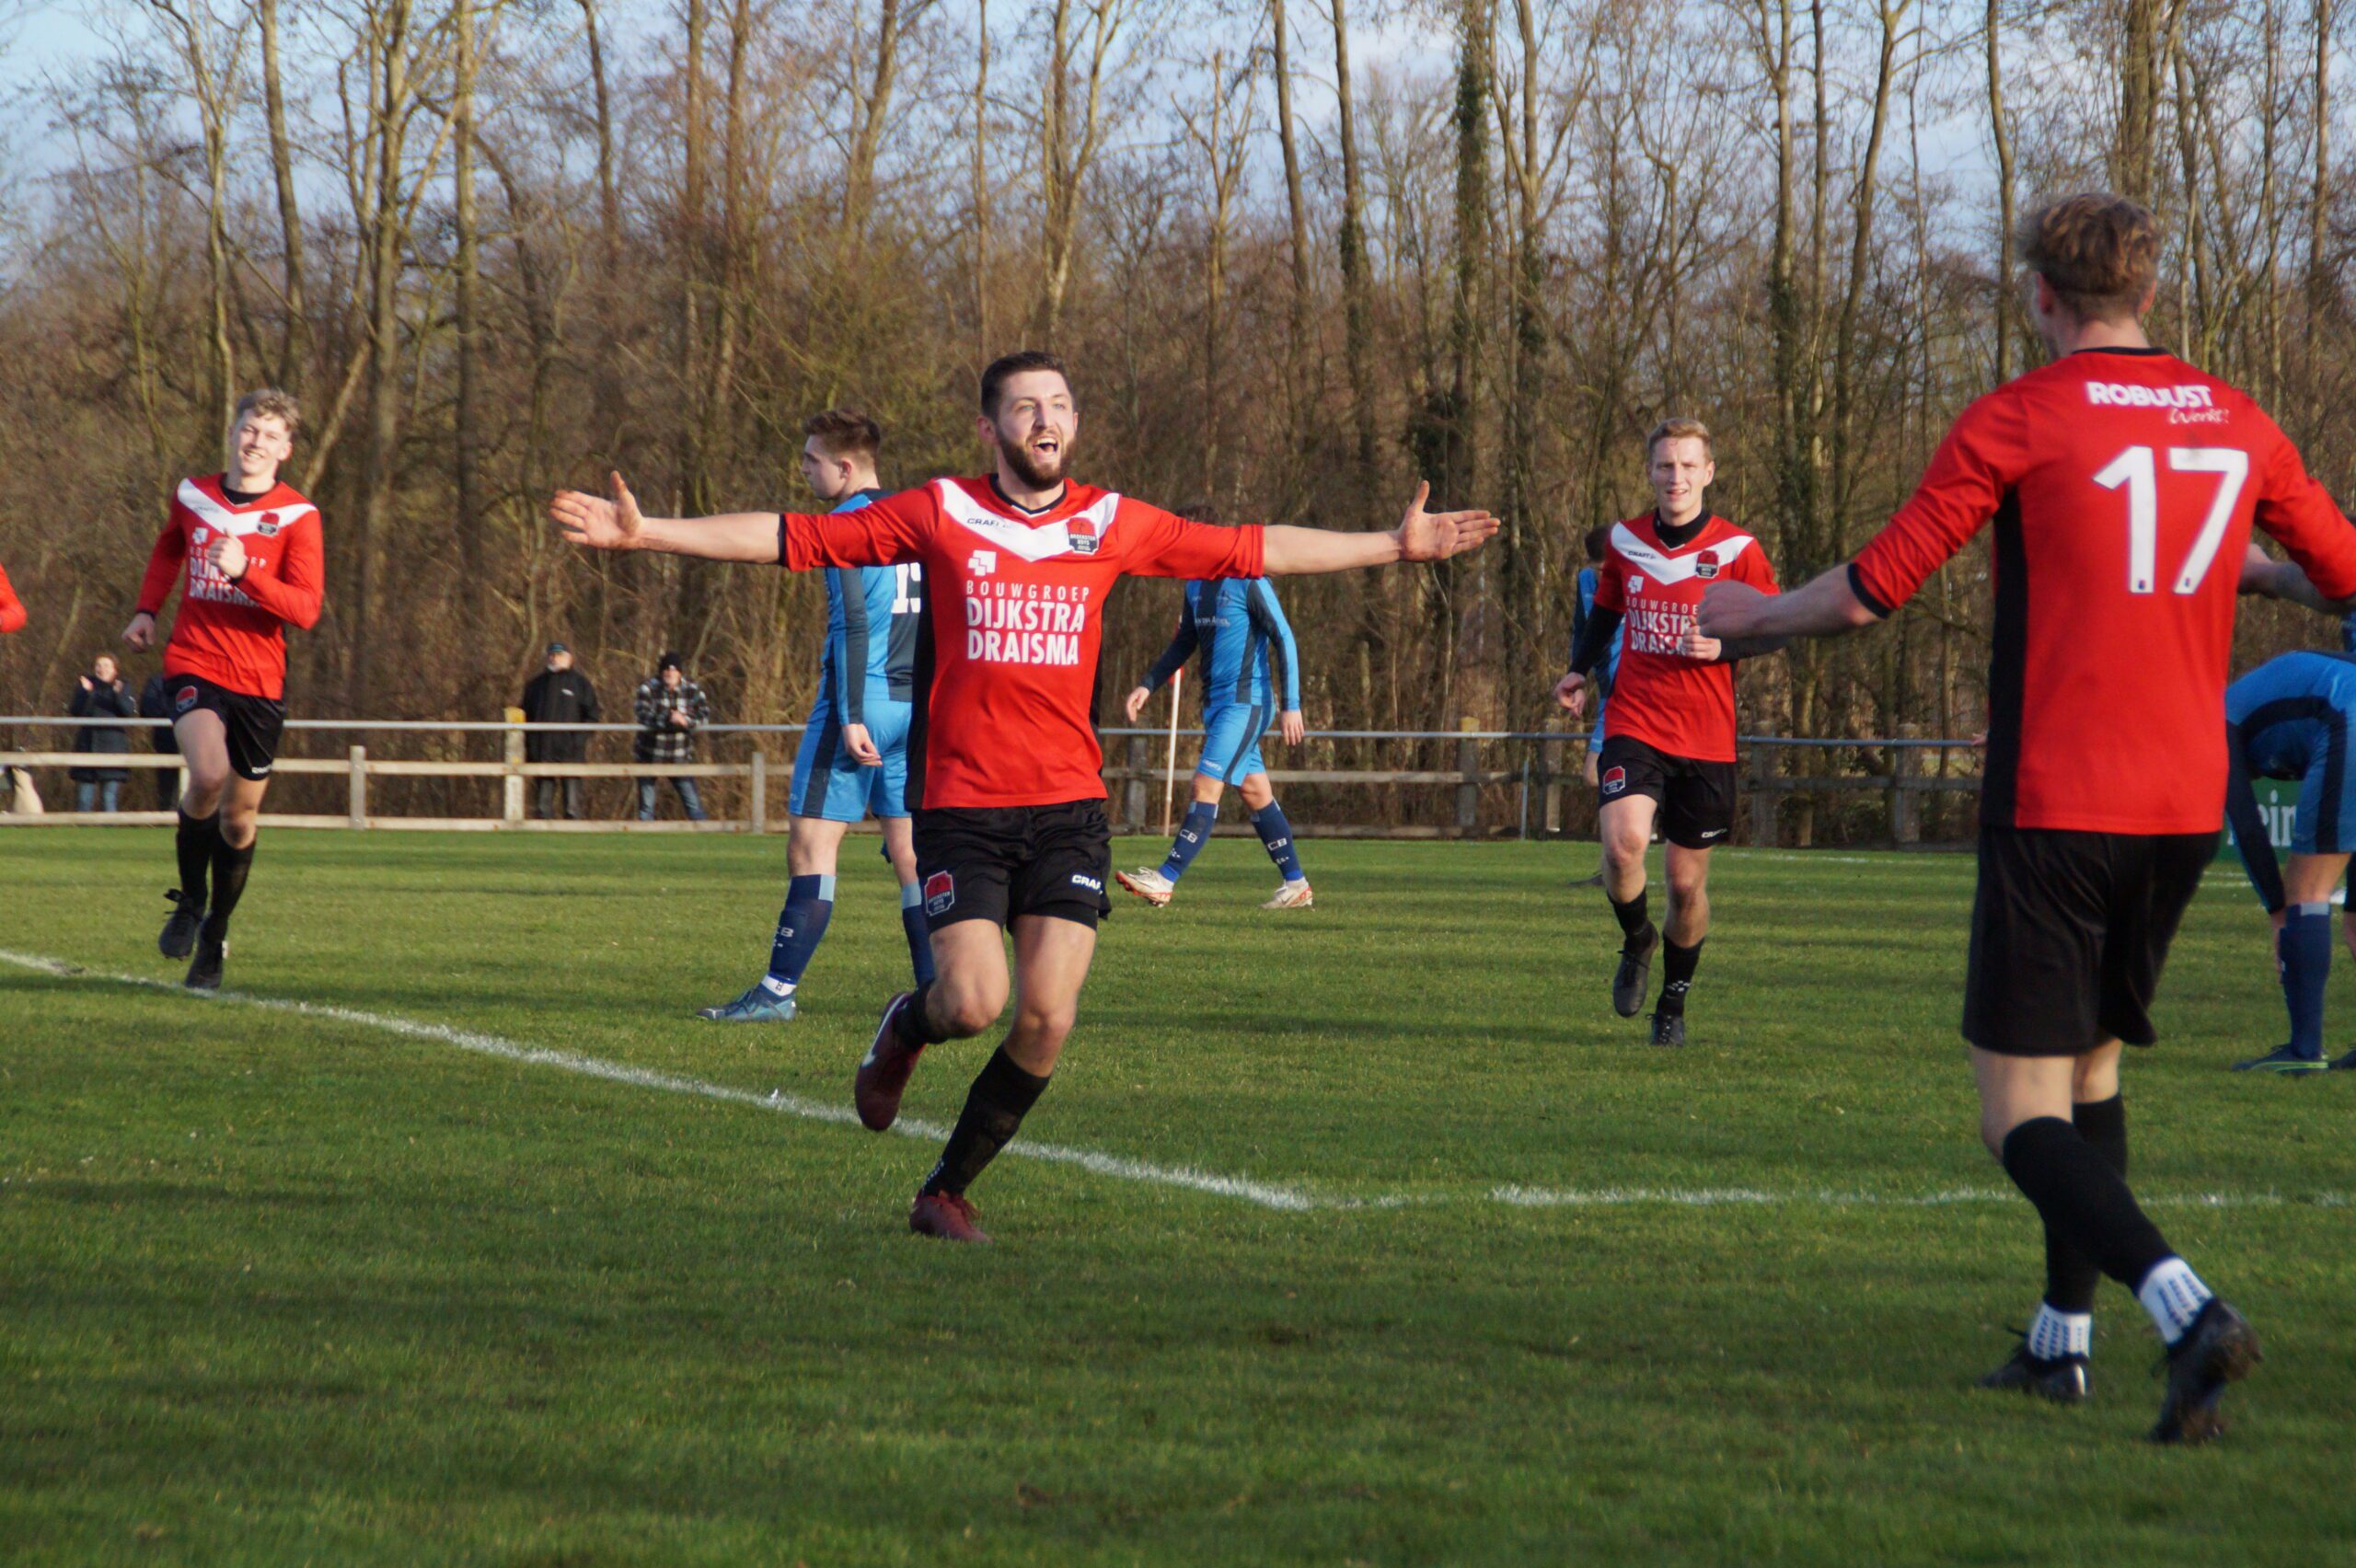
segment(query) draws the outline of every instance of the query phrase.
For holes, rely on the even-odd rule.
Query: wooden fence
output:
[[[790,746],[803,726],[710,726],[702,732],[752,737],[745,761],[678,764],[525,762],[525,734],[534,731],[634,732],[634,726],[405,721],[353,723],[295,721],[288,730],[495,734],[499,759],[386,759],[353,743],[340,756],[281,757],[272,776],[341,776],[345,781],[343,813],[264,813],[262,822],[276,826],[431,831],[623,832],[782,832],[786,813],[772,809],[771,787],[791,769]],[[1469,719],[1459,732],[1347,732],[1313,733],[1311,739],[1445,748],[1454,766],[1419,768],[1271,768],[1275,785],[1441,793],[1440,821],[1418,824],[1296,821],[1303,837],[1476,838],[1562,836],[1592,829],[1592,796],[1583,776],[1585,737],[1580,733],[1481,731]],[[1911,738],[1830,741],[1747,736],[1744,784],[1749,808],[1743,841],[1764,846],[1810,836],[1814,802],[1880,795],[1884,843],[1923,843],[1923,803],[1932,795],[1977,793],[1980,777],[1952,767],[1978,755],[1969,742]],[[527,813],[528,786],[537,780],[679,778],[743,780],[744,814],[702,822],[540,819]],[[1177,768],[1165,767],[1168,731],[1106,730],[1106,780],[1116,822],[1133,831],[1167,831],[1166,801],[1183,812],[1193,752],[1182,746]],[[483,779],[500,783],[498,815],[421,815],[372,811],[372,782],[398,778]],[[172,754],[0,750],[0,769],[99,767],[141,773],[180,766]],[[0,813],[0,826],[169,824],[170,811],[15,813]],[[85,720],[0,716],[0,733],[13,727],[81,727]],[[1835,770],[1842,756],[1878,755],[1878,768]],[[113,721],[126,729],[160,726],[162,721]],[[780,744],[785,760],[773,765],[764,744]]]

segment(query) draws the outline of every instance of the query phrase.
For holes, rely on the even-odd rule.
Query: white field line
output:
[[[168,982],[90,969],[53,958],[0,949],[0,963],[59,979],[91,980],[158,991],[213,1005],[235,1005],[368,1029],[528,1066],[542,1066],[632,1087],[698,1097],[826,1124],[857,1126],[857,1114],[850,1107],[773,1090],[768,1094],[561,1050],[527,1045],[496,1035],[341,1006],[225,991],[202,997]],[[1520,1208],[1788,1206],[1920,1208],[2020,1202],[2009,1188],[1965,1188],[1914,1194],[1821,1189],[1785,1191],[1748,1188],[1625,1187],[1559,1189],[1505,1183],[1475,1196],[1481,1200]],[[1071,1166],[1116,1180],[1195,1191],[1281,1212],[1393,1208],[1460,1202],[1460,1194],[1434,1193],[1334,1196],[1243,1177],[1148,1162],[1090,1149],[1019,1141],[1004,1150],[1010,1155]],[[2356,1207],[2356,1196],[2328,1192],[2303,1194],[2214,1192],[2143,1196],[2147,1207]],[[904,1116],[890,1129],[895,1135],[937,1143],[947,1137],[947,1127]]]
[[[775,1090],[764,1094],[673,1073],[627,1065],[568,1051],[525,1045],[499,1036],[360,1009],[225,990],[202,999],[369,1028],[408,1039],[452,1046],[467,1052],[636,1087],[745,1105],[799,1118],[843,1125],[859,1125],[853,1108]],[[1281,1211],[1366,1206],[1363,1200],[1326,1200],[1296,1188],[1187,1168],[1159,1165],[1096,1151],[1043,1143],[1017,1142],[1006,1153],[1076,1167],[1114,1179],[1198,1191]],[[87,969],[56,959],[0,950],[0,962],[58,978],[97,980],[191,996],[181,987],[154,979]],[[890,1129],[895,1134],[938,1144],[948,1136],[948,1127],[904,1116]]]

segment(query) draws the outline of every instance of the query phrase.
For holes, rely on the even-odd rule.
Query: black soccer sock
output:
[[[2093,1310],[2101,1273],[2092,1261],[2048,1224],[2045,1230],[2048,1283],[2043,1300],[2057,1311],[2082,1314]],[[2115,1094],[2105,1101],[2075,1104],[2072,1121],[2081,1136],[2123,1180],[2128,1169],[2127,1132],[2122,1096]]]
[[[1000,1046],[974,1081],[963,1110],[939,1161],[920,1190],[923,1194],[961,1194],[1015,1135],[1021,1122],[1046,1088],[1050,1078],[1032,1074],[1017,1066]]]
[[[1662,948],[1663,964],[1663,983],[1657,1009],[1662,1013],[1681,1016],[1693,976],[1698,966],[1702,941],[1697,941],[1690,946],[1684,946],[1664,937]]]
[[[220,841],[217,815],[200,818],[191,817],[183,808],[179,813],[176,838],[180,893],[201,912],[206,903],[210,868]]]
[[[258,837],[241,848],[232,848],[224,837],[216,837],[212,861],[213,891],[203,928],[206,937],[218,941],[225,938],[229,920],[243,894],[258,844]]]
[[[944,1041],[949,1035],[937,1030],[928,1018],[927,1004],[933,985],[930,981],[916,988],[906,1005],[899,1009],[894,1020],[895,1035],[901,1044],[913,1049],[919,1049]]]
[[[1629,945],[1637,945],[1652,930],[1648,911],[1648,890],[1640,889],[1634,898],[1624,903],[1607,894],[1612,909]]]
[[[2049,1231],[2072,1246],[2101,1272],[2135,1290],[2153,1268],[2174,1255],[2164,1238],[2138,1205],[2119,1171],[2072,1123],[2057,1117],[2038,1117],[2016,1125],[2004,1140],[2001,1156],[2005,1170],[2042,1216]]]

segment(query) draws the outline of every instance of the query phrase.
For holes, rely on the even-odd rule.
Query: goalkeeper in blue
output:
[[[2334,940],[2329,900],[2356,847],[2356,771],[2348,754],[2356,700],[2356,655],[2299,651],[2270,660],[2232,684],[2225,693],[2229,762],[2227,814],[2246,870],[2274,924],[2278,969],[2292,1026],[2290,1042],[2263,1055],[2235,1064],[2235,1069],[2299,1073],[2356,1067],[2356,1049],[2334,1064],[2326,1059],[2323,1039],[2324,997]],[[2260,777],[2302,781],[2287,864],[2279,866],[2250,779]],[[2356,928],[2345,933],[2356,951]]]
[[[1265,909],[1301,909],[1313,905],[1313,894],[1299,860],[1291,826],[1275,798],[1259,744],[1273,712],[1284,743],[1298,745],[1306,734],[1299,695],[1298,647],[1271,585],[1263,579],[1187,582],[1181,618],[1172,640],[1126,700],[1126,716],[1135,723],[1150,697],[1199,651],[1206,743],[1194,777],[1191,804],[1161,866],[1115,873],[1122,887],[1157,906],[1169,904],[1179,882],[1211,834],[1225,787],[1238,785],[1256,832],[1284,880]]]
[[[927,922],[918,891],[907,787],[913,686],[924,599],[918,565],[826,570],[828,618],[820,688],[796,755],[790,794],[789,891],[774,935],[768,974],[733,1001],[699,1010],[699,1017],[722,1022],[782,1021],[795,1017],[797,989],[831,919],[839,848],[848,829],[872,812],[883,828],[884,851],[899,882],[901,917],[918,986],[935,978]],[[859,510],[883,496],[875,470],[883,433],[875,421],[856,409],[833,409],[808,419],[800,467],[809,489],[838,513]]]

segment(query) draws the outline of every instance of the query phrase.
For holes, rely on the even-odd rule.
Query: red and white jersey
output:
[[[285,676],[284,625],[309,629],[320,617],[324,589],[324,555],[318,514],[312,503],[283,481],[249,502],[232,504],[218,475],[187,478],[178,487],[140,588],[138,609],[157,616],[178,585],[182,600],[163,654],[166,674],[195,674],[236,692],[282,701]],[[221,534],[239,537],[247,554],[247,570],[233,582],[206,559],[207,547]]]
[[[1671,755],[1700,761],[1734,762],[1737,732],[1733,664],[1688,659],[1674,651],[1679,640],[1693,624],[1703,593],[1714,581],[1741,582],[1771,594],[1779,591],[1773,571],[1758,540],[1724,518],[1708,513],[1671,534],[1684,542],[1672,546],[1665,541],[1656,513],[1615,524],[1597,574],[1596,606],[1623,613],[1622,650],[1605,712],[1605,737],[1627,736]]]
[[[2221,823],[2227,769],[2222,715],[2239,575],[2253,523],[2283,544],[2327,598],[2356,594],[2356,533],[2272,421],[2246,394],[2157,349],[2081,351],[2014,380],[1974,402],[1952,426],[1912,497],[1850,566],[1850,582],[1861,601],[1885,616],[1992,519],[1994,605],[1982,821],[1994,825],[2149,835],[2216,832]]]
[[[780,516],[780,559],[789,570],[921,563],[927,606],[918,646],[909,748],[909,799],[913,807],[994,807],[1041,805],[1104,798],[1101,756],[1091,713],[1105,595],[1123,574],[1187,578],[1257,578],[1263,571],[1263,530],[1195,523],[1114,492],[1070,482],[1057,504],[1034,515],[1014,505],[986,478],[940,479],[849,513]]]

